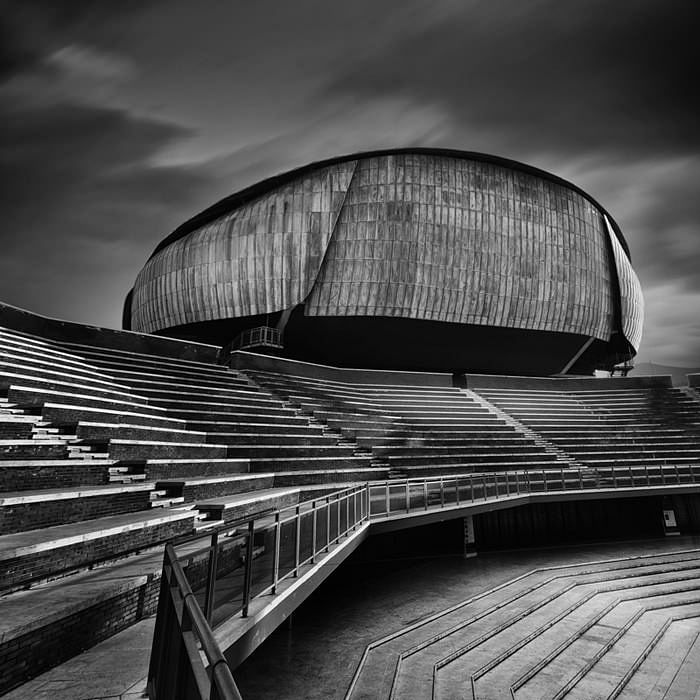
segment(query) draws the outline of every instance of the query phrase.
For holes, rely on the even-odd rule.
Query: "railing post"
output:
[[[470,488],[471,502],[473,503],[475,500],[473,477],[471,474],[469,478],[470,482]]]
[[[408,513],[410,512],[410,490],[409,483],[410,482],[406,481],[405,488],[405,512]]]
[[[336,499],[337,507],[337,529],[335,543],[338,543],[341,536],[341,499],[337,495]]]
[[[241,616],[246,617],[248,616],[252,579],[252,568],[254,544],[254,520],[250,519],[248,526],[248,534],[244,579],[243,602]]]
[[[295,552],[294,577],[298,577],[300,558],[300,543],[301,529],[300,525],[301,517],[301,508],[298,504],[295,509],[295,544],[294,542]],[[314,508],[314,533],[313,531],[314,539],[312,546],[312,555],[315,555],[315,548],[316,544],[315,539],[315,500],[312,504],[312,508]]]
[[[460,506],[460,490],[459,485],[460,487],[460,481],[458,476],[455,480],[456,498],[456,504]]]
[[[353,529],[355,530],[357,526],[358,522],[357,506],[358,488],[356,487],[353,491]]]
[[[390,487],[388,482],[385,482],[385,508],[386,516],[388,517],[390,513]]]
[[[677,484],[679,484],[681,483],[680,476],[677,463],[674,464],[674,469],[675,471]]]
[[[611,468],[613,483],[614,488],[617,488],[617,477],[616,468],[614,467]]]
[[[350,521],[350,494],[346,493],[344,497],[345,498],[346,512],[346,525],[345,534],[347,534],[351,528]]]
[[[272,595],[276,594],[279,574],[280,544],[281,527],[280,522],[280,511],[278,510],[275,514],[275,519],[273,559],[273,578]]]
[[[561,490],[565,490],[565,482],[564,469],[562,464],[560,467],[561,488]]]
[[[516,494],[520,496],[520,483],[519,472],[516,468],[515,475],[515,480]]]
[[[648,487],[650,484],[650,477],[649,472],[648,465],[645,464],[644,467],[646,478],[646,483]]]
[[[543,469],[542,471],[543,479],[543,490],[546,492],[548,490],[547,485],[547,481],[546,470]]]
[[[445,503],[444,492],[444,478],[440,476],[440,500],[441,508],[444,508]]]
[[[328,552],[330,545],[330,522],[331,518],[330,513],[330,496],[326,496],[326,521],[327,519],[326,528],[326,544],[325,551]]]
[[[428,493],[427,480],[423,479],[423,488],[424,506],[424,510],[428,510]]]
[[[312,563],[316,563],[317,543],[317,525],[318,511],[315,499],[312,503],[312,535],[313,539],[312,548],[312,557],[311,559]],[[300,532],[300,518],[298,518],[297,523],[297,531]],[[298,559],[297,561],[297,569],[298,567]],[[297,552],[299,551],[297,547]]]
[[[212,620],[215,596],[216,574],[218,566],[218,532],[213,532],[211,536],[210,545],[210,551],[208,565],[207,582],[204,605],[204,613],[207,620],[211,625]]]
[[[629,467],[630,482],[630,486],[633,487],[634,487],[634,480],[633,469],[631,465]]]
[[[510,496],[509,477],[508,472],[506,469],[505,476],[506,496]]]
[[[486,478],[485,474],[482,478],[483,496],[483,500],[487,500],[487,489],[486,482]]]
[[[583,491],[583,473],[581,469],[579,467],[578,471],[579,477],[579,486]]]

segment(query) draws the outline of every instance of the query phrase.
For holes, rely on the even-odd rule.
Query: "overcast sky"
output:
[[[0,232],[0,300],[44,314],[119,328],[123,298],[153,247],[179,223],[218,199],[264,177],[319,159],[358,150],[413,145],[483,151],[527,162],[577,183],[610,210],[627,238],[646,299],[645,336],[638,360],[684,366],[700,366],[700,141],[696,2],[667,0],[423,0],[275,0],[0,0],[0,161],[2,221]]]

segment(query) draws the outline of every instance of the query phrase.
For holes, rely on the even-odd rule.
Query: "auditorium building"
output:
[[[533,375],[588,374],[632,359],[640,346],[644,302],[626,242],[614,218],[592,197],[573,184],[537,168],[490,155],[450,150],[417,148],[360,153],[314,163],[265,180],[225,198],[181,225],[159,244],[138,275],[124,305],[124,329],[224,345],[251,328],[268,327],[280,332],[279,354],[299,360],[362,368]]]

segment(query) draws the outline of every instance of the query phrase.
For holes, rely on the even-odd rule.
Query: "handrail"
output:
[[[163,574],[146,690],[151,700],[189,700],[194,697],[203,700],[242,700],[228,665],[200,608],[172,545],[168,543],[165,548]]]
[[[673,464],[632,467],[532,469],[367,482],[332,492],[301,504],[263,511],[198,534],[178,538],[166,545],[161,588],[147,688],[151,699],[196,697],[200,700],[239,700],[240,696],[227,663],[211,631],[217,609],[217,579],[227,577],[226,615],[248,616],[251,601],[265,595],[277,593],[281,583],[298,576],[304,566],[312,565],[334,545],[366,523],[430,511],[465,508],[473,504],[525,495],[555,492],[700,484],[700,464]],[[208,538],[208,545],[185,553],[186,569],[174,548]],[[206,573],[201,568],[202,554],[206,554]],[[203,610],[196,595],[203,597]]]

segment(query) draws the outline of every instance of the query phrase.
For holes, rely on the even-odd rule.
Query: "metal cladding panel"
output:
[[[376,156],[359,161],[318,279],[306,303],[305,313],[312,316],[388,316],[458,323],[574,333],[609,341],[613,326],[612,282],[604,219],[596,207],[579,193],[538,176],[480,161],[422,154]]]
[[[622,333],[631,346],[638,352],[642,338],[644,314],[644,300],[640,282],[625,252],[619,242],[606,216],[604,217],[613,251],[619,286]]]
[[[313,172],[250,202],[192,232],[162,249],[150,259],[139,274],[134,286],[131,313],[131,326],[135,331],[150,332],[195,322],[269,313],[293,307],[307,297],[316,279],[358,161],[346,161]]]

